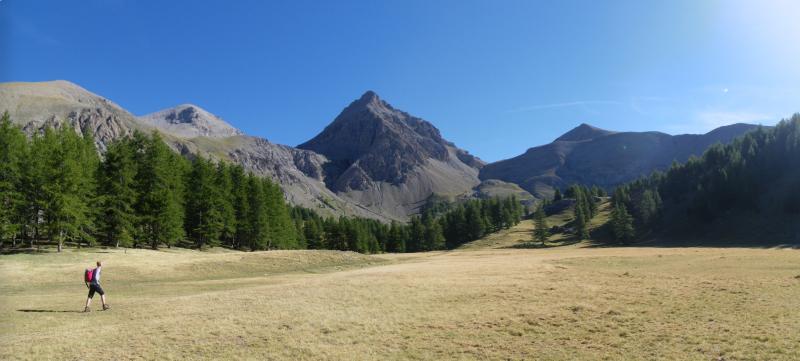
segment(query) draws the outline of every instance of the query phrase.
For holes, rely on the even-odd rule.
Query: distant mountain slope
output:
[[[441,137],[440,132],[431,123],[394,108],[373,92],[369,91],[342,111],[320,134],[298,147],[325,155],[332,162],[325,166],[326,181],[330,189],[345,197],[380,213],[403,219],[417,211],[430,196],[460,196],[471,193],[473,188],[479,184],[478,171],[485,163]]]
[[[23,126],[26,132],[33,132],[47,125],[57,126],[66,122],[83,132],[91,131],[94,135],[97,145],[103,151],[107,143],[116,138],[128,135],[135,129],[148,131],[152,128],[138,122],[136,118],[116,104],[109,100],[89,92],[77,85],[66,81],[50,81],[33,83],[21,82],[0,84],[0,112],[8,111],[13,121]]]
[[[230,125],[221,118],[197,106],[190,104],[185,104],[139,117],[138,119],[147,124],[158,128],[164,132],[174,135],[181,138],[192,138],[200,136],[218,138],[240,135],[244,135],[244,133]]]
[[[552,143],[529,149],[520,156],[486,165],[481,171],[480,176],[481,180],[496,179],[518,184],[524,189],[538,197],[551,197],[554,187],[563,188],[572,183],[579,183],[611,188],[657,170],[669,167],[673,161],[685,162],[691,155],[700,155],[711,145],[718,142],[727,143],[757,126],[746,124],[736,124],[719,128],[703,135],[680,135],[674,136],[658,132],[613,132],[595,128],[585,123],[558,138]]]
[[[33,83],[0,83],[0,112],[8,111],[12,120],[30,134],[48,125],[59,126],[67,122],[83,133],[91,130],[99,150],[104,151],[107,144],[115,139],[130,135],[135,130],[150,132],[157,129],[162,133],[166,142],[176,151],[189,156],[197,154],[236,162],[258,175],[272,178],[281,184],[288,200],[293,204],[311,208],[325,215],[353,215],[381,219],[387,218],[355,203],[341,198],[325,187],[321,166],[329,161],[325,157],[315,153],[275,144],[261,138],[240,135],[224,137],[225,133],[241,133],[217,117],[195,106],[184,106],[152,114],[147,121],[141,120],[114,103],[67,81],[54,81]],[[208,133],[189,139],[185,137],[205,132],[207,127]]]

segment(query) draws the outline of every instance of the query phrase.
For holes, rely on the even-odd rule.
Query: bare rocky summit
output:
[[[195,105],[189,104],[185,104],[142,116],[138,118],[141,122],[155,127],[166,133],[168,133],[180,138],[192,138],[201,136],[206,137],[217,138],[244,135],[244,133],[230,125],[221,118]]]

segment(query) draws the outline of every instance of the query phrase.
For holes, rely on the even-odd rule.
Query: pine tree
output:
[[[20,128],[12,124],[8,113],[6,111],[0,119],[0,243],[9,238],[12,242],[12,246],[16,246],[16,240],[23,231],[24,220],[21,213],[24,206],[23,179],[23,167],[28,151],[28,144],[23,133]]]
[[[554,202],[559,201],[563,199],[563,196],[560,190],[561,189],[556,188],[555,191],[553,199]]]
[[[289,214],[289,210],[285,202],[283,193],[280,187],[268,179],[263,179],[263,186],[265,203],[269,225],[268,240],[267,249],[294,249],[298,248],[295,233],[294,225]]]
[[[534,213],[534,222],[535,226],[534,235],[534,240],[539,241],[543,246],[549,237],[549,231],[546,220],[546,215],[543,208],[540,204]]]
[[[232,184],[232,203],[235,220],[235,230],[233,238],[230,245],[233,248],[238,249],[249,245],[248,236],[252,227],[249,222],[250,206],[248,195],[248,178],[242,167],[237,165],[230,168],[230,173]]]
[[[140,162],[137,166],[137,189],[139,196],[137,203],[137,221],[140,235],[153,249],[157,249],[160,244],[173,245],[184,237],[183,178],[187,167],[184,160],[173,153],[162,140],[158,133],[154,132],[150,138],[138,139],[134,136],[134,142],[141,142],[141,156],[135,158]]]
[[[320,249],[324,248],[322,233],[322,224],[320,219],[315,217],[308,220],[304,222],[304,233],[307,244],[308,249]]]
[[[225,226],[222,213],[223,203],[223,195],[217,185],[214,165],[209,161],[201,157],[198,157],[193,161],[186,188],[187,191],[185,225],[187,236],[199,250],[206,245],[214,247],[219,244],[219,240]]]
[[[248,211],[246,223],[245,238],[248,247],[252,250],[258,250],[267,249],[268,245],[269,229],[268,216],[266,207],[267,203],[263,188],[263,182],[252,174],[247,176],[247,195]]]
[[[98,172],[98,196],[99,210],[97,214],[97,223],[102,237],[106,245],[118,247],[128,247],[133,244],[135,217],[135,204],[137,197],[135,189],[136,168],[133,156],[134,150],[129,140],[123,139],[111,143],[108,147],[103,161]]]
[[[485,229],[485,222],[482,214],[481,213],[481,209],[477,202],[470,202],[467,207],[465,213],[467,239],[464,241],[471,241],[479,239],[484,235]]]
[[[585,239],[589,238],[589,235],[587,223],[587,217],[585,209],[577,202],[574,210],[575,216],[574,224],[577,236],[581,239]]]
[[[217,166],[214,183],[220,197],[219,202],[219,209],[222,225],[220,236],[221,243],[229,246],[233,244],[237,229],[236,224],[237,220],[236,213],[234,206],[236,200],[232,175],[232,170],[235,166],[228,165],[223,162],[219,162]]]
[[[633,218],[627,211],[626,207],[621,203],[616,203],[611,215],[610,221],[612,232],[616,240],[625,242],[633,238],[635,234],[635,231],[633,225]]]
[[[89,143],[83,141],[71,126],[65,125],[58,130],[46,129],[40,141],[35,143],[38,169],[40,193],[37,197],[41,211],[42,224],[50,239],[56,241],[60,253],[65,241],[93,241],[92,232],[93,227],[90,206],[93,195],[93,174],[96,164],[91,161],[98,159],[89,157],[89,150],[85,149]]]
[[[443,249],[445,245],[445,240],[442,232],[441,225],[431,217],[426,220],[424,227],[424,235],[423,250],[429,251]]]

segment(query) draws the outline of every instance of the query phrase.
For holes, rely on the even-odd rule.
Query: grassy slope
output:
[[[1,256],[0,270],[0,359],[203,359],[644,359],[800,359],[800,253],[794,250],[687,248],[584,248],[581,244],[544,249],[489,249],[487,240],[484,245],[451,252],[370,256],[336,252],[290,251],[252,253],[179,251],[159,252],[147,251]],[[86,291],[80,280],[82,269],[101,256],[106,262],[103,278],[113,310],[79,314]],[[497,247],[509,247],[527,234],[526,224],[493,236]]]

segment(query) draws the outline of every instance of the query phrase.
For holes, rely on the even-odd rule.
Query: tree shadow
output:
[[[54,310],[34,309],[20,309],[16,310],[19,312],[34,313],[80,313],[83,311],[73,310]]]
[[[563,238],[561,240],[553,242],[548,241],[544,244],[537,241],[529,241],[505,247],[505,248],[516,249],[539,249],[554,248],[577,244],[583,241],[579,238],[574,236]]]

